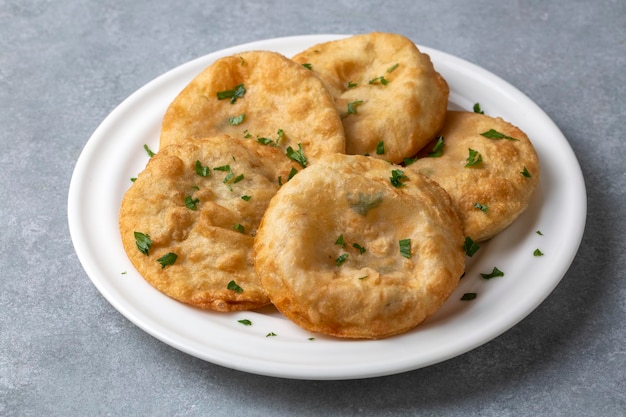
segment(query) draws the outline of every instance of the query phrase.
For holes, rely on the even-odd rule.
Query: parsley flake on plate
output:
[[[153,157],[155,154],[156,153],[152,151],[147,144],[144,144],[144,148],[147,153],[149,157]]]
[[[472,257],[479,249],[481,247],[468,236],[465,239],[464,246],[464,250],[467,256]]]
[[[490,279],[504,276],[504,272],[500,271],[497,267],[494,267],[491,273],[487,274],[482,273],[480,274],[482,278],[486,279]]]
[[[477,297],[477,294],[475,293],[464,293],[460,299],[460,300],[464,301],[468,301],[473,300]]]

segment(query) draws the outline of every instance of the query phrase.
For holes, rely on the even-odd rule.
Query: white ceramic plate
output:
[[[486,244],[468,261],[466,274],[460,285],[441,309],[416,329],[400,336],[377,341],[340,340],[306,332],[283,317],[271,307],[258,312],[218,313],[191,308],[165,296],[146,283],[129,262],[122,247],[118,229],[118,210],[124,193],[148,160],[144,143],[156,152],[162,116],[170,102],[193,77],[217,58],[252,49],[274,50],[290,56],[314,44],[344,36],[340,35],[316,35],[273,39],[246,44],[216,52],[184,64],[153,80],[126,99],[104,120],[88,141],[77,162],[69,190],[68,207],[69,227],[77,255],[94,285],[118,311],[149,334],[186,353],[222,366],[258,374],[298,379],[351,379],[394,374],[426,366],[457,356],[489,341],[513,326],[535,309],[552,291],[567,271],[579,247],[586,217],[586,193],[580,167],[566,139],[546,114],[520,91],[496,76],[466,61],[433,49],[421,47],[432,59],[437,70],[445,77],[451,88],[450,107],[470,110],[477,101],[487,114],[502,117],[523,129],[534,143],[542,165],[541,181],[528,210],[509,228]],[[505,272],[505,277],[483,280],[478,274],[490,272],[494,266]],[[474,301],[460,301],[461,295],[470,292],[478,293]],[[541,257],[532,256],[537,247],[545,254]],[[251,320],[251,327],[239,324],[242,319]],[[265,337],[272,331],[276,336]]]

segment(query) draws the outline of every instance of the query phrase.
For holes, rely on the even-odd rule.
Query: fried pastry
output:
[[[189,139],[183,144],[171,145],[161,149],[150,161],[124,196],[120,209],[119,224],[123,246],[129,258],[146,281],[172,298],[199,308],[226,311],[252,309],[267,305],[269,301],[255,274],[252,254],[253,238],[265,209],[279,187],[279,177],[286,178],[297,165],[276,148],[225,136],[219,136],[199,140]]]
[[[307,330],[340,337],[377,339],[408,331],[438,309],[457,285],[464,268],[463,235],[459,219],[451,205],[449,196],[436,183],[417,173],[404,174],[401,167],[374,158],[336,154],[324,157],[295,176],[277,192],[265,213],[254,242],[255,266],[261,282],[272,302],[283,315]]]
[[[160,137],[160,147],[184,142],[189,138],[199,138],[221,134],[227,134],[233,137],[246,138],[277,146],[285,152],[289,149],[302,154],[307,161],[314,161],[324,153],[345,152],[345,138],[342,123],[335,110],[333,101],[322,82],[309,70],[278,53],[267,51],[248,51],[216,60],[198,75],[180,92],[167,109],[163,119]]]
[[[526,208],[539,181],[540,167],[537,154],[527,135],[518,128],[505,120],[477,113],[460,111],[449,111],[441,135],[441,139],[426,146],[420,153],[416,162],[407,167],[408,171],[422,173],[435,181],[449,193],[463,223],[465,234],[475,241],[482,241],[494,236],[513,222]]]
[[[316,45],[295,55],[292,59],[308,67],[323,80],[335,101],[336,108],[342,119],[346,137],[346,153],[368,155],[398,163],[411,156],[435,136],[442,126],[448,102],[449,88],[445,80],[434,68],[429,56],[421,52],[411,40],[399,34],[375,32],[357,35]]]

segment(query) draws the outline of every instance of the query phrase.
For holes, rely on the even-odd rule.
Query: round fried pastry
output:
[[[248,141],[219,136],[198,140],[188,140],[184,144],[167,146],[154,155],[124,196],[119,215],[119,223],[123,247],[133,264],[146,281],[165,294],[177,300],[200,308],[221,311],[253,309],[270,303],[255,273],[252,254],[253,237],[266,207],[278,188],[278,175],[286,179],[295,164],[275,148]]]
[[[345,152],[345,138],[342,123],[335,110],[334,103],[321,81],[307,69],[278,53],[269,51],[249,51],[218,59],[199,74],[182,90],[169,106],[163,118],[160,139],[161,148],[170,144],[183,142],[189,138],[199,138],[220,134],[227,134],[233,137],[255,139],[275,144],[285,152],[289,147],[297,151],[301,145],[306,158],[313,161],[325,153]]]
[[[347,338],[382,338],[408,331],[438,309],[457,285],[464,268],[463,236],[459,220],[445,191],[421,174],[402,175],[399,167],[374,158],[337,154],[327,156],[295,176],[278,191],[266,211],[255,239],[255,266],[261,282],[272,302],[286,317],[307,330]]]
[[[539,181],[540,169],[538,157],[532,143],[524,132],[505,120],[477,113],[460,111],[449,111],[441,135],[444,144],[441,157],[428,157],[428,152],[433,149],[434,143],[429,144],[421,152],[416,162],[406,168],[410,171],[422,173],[435,181],[449,193],[463,223],[465,234],[475,241],[481,241],[491,238],[511,224],[527,207],[530,199]]]
[[[351,154],[369,155],[400,164],[404,158],[412,156],[440,130],[444,119],[448,101],[449,88],[445,80],[434,68],[429,56],[421,52],[411,40],[399,34],[375,32],[357,35],[316,45],[295,55],[292,60],[310,66],[311,70],[323,80],[334,99],[337,111],[342,117],[346,139],[346,153]]]

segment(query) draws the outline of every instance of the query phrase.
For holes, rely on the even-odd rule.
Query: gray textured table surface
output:
[[[225,2],[0,0],[0,275],[0,416],[150,415],[155,416],[359,415],[368,416],[435,415],[490,416],[548,415],[553,416],[626,416],[626,236],[625,232],[626,2],[614,0],[586,1],[387,1],[331,0],[307,4],[295,2]],[[402,33],[420,44],[468,59],[509,81],[542,107],[566,135],[582,166],[588,193],[587,226],[577,258],[555,291],[526,319],[496,339],[466,354],[432,366],[398,375],[353,381],[297,381],[246,374],[199,360],[154,339],[118,313],[98,292],[80,265],[69,236],[66,210],[69,181],[76,161],[92,132],[116,105],[151,79],[184,62],[222,48],[260,39],[314,33],[360,33],[378,30]]]

